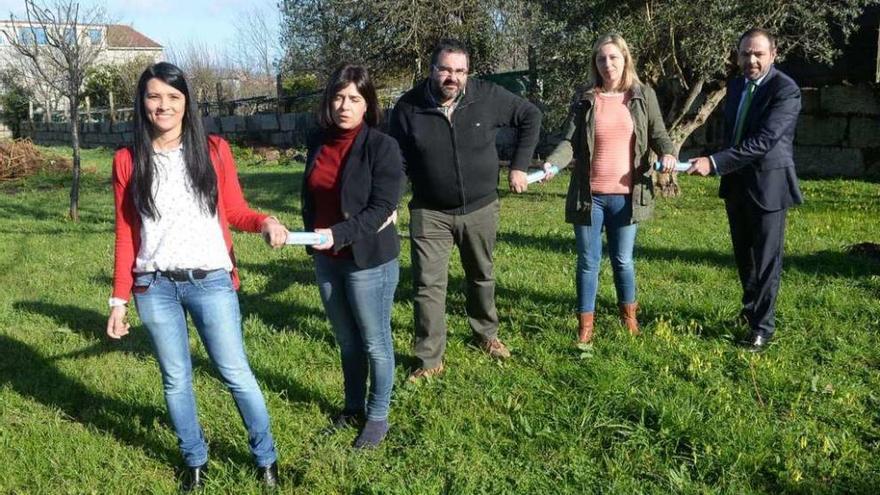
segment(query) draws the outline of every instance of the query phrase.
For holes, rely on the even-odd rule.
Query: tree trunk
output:
[[[74,93],[69,100],[70,118],[71,142],[73,153],[72,180],[70,194],[70,201],[69,218],[75,222],[79,221],[78,210],[80,175],[80,158],[79,125],[78,98],[74,91]]]
[[[536,46],[532,43],[529,43],[527,49],[528,78],[529,80],[527,93],[528,99],[534,103],[540,103],[540,90],[538,82],[538,59]]]
[[[423,77],[421,63],[421,59],[417,54],[414,59],[414,63],[413,65],[414,71],[412,81],[412,86],[415,86],[421,79]]]
[[[697,129],[703,125],[722,100],[726,93],[726,87],[722,86],[709,92],[695,114],[679,117],[670,127],[668,133],[673,143],[676,157],[678,156],[681,148],[689,136]],[[661,195],[665,197],[678,196],[681,192],[677,179],[677,172],[666,174],[657,174],[657,182]],[[693,102],[694,98],[688,98],[689,102]],[[691,105],[687,104],[684,111]]]
[[[111,126],[116,123],[116,113],[115,108],[114,93],[111,91],[108,92],[109,108],[109,119]]]

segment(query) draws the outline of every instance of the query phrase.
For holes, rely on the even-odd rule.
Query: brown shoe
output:
[[[628,329],[630,334],[634,336],[640,335],[639,325],[637,320],[638,304],[637,302],[626,304],[619,304],[620,318],[621,323]]]
[[[483,341],[480,346],[482,350],[489,354],[492,357],[500,359],[507,359],[511,357],[511,354],[505,345],[498,339],[494,337],[494,339]]]
[[[444,372],[445,370],[443,363],[441,362],[438,366],[431,368],[419,368],[412,372],[409,376],[407,380],[410,383],[415,383],[419,381],[424,378],[429,378],[433,377],[438,376]]]
[[[594,312],[587,312],[583,313],[578,313],[578,343],[587,343],[591,342],[593,336],[594,322]]]

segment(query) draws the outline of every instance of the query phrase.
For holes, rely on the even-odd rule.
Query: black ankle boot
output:
[[[190,492],[198,490],[204,486],[205,481],[208,469],[208,465],[207,462],[199,466],[185,468],[181,485],[181,491],[186,492]]]
[[[280,479],[279,479],[277,462],[273,462],[270,466],[258,466],[257,471],[257,475],[258,479],[264,487],[271,489],[277,488],[280,484]]]

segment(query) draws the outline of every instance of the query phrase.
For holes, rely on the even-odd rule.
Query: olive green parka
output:
[[[584,225],[590,225],[592,200],[590,181],[591,151],[594,147],[595,127],[595,109],[596,87],[586,86],[576,92],[569,114],[564,125],[561,140],[546,161],[562,169],[575,159],[565,205],[565,222]],[[652,166],[649,162],[649,148],[660,156],[666,154],[675,155],[675,148],[666,131],[655,92],[648,86],[636,82],[630,90],[631,96],[628,105],[633,122],[635,141],[633,152],[635,168],[632,181],[632,224],[648,219],[653,213],[655,194],[652,178]]]

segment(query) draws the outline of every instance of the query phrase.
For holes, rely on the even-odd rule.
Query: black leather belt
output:
[[[210,274],[224,269],[205,270],[199,269],[194,269],[191,270],[157,271],[158,275],[162,276],[171,280],[181,282],[185,282],[190,280],[190,273],[192,278],[198,280],[206,278]]]

